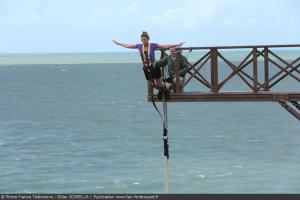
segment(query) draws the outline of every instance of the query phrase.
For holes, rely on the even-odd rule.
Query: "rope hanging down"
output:
[[[164,150],[165,164],[165,168],[164,172],[165,176],[164,179],[164,183],[165,193],[168,193],[169,189],[169,181],[168,164],[169,154],[168,135],[168,126],[167,105],[166,96],[164,92],[163,95],[163,116],[157,107],[155,102],[154,100],[153,89],[151,93],[152,101],[153,105],[156,110],[160,116],[162,120],[163,126],[163,138]]]
[[[165,189],[165,193],[168,193],[169,189],[169,171],[168,167],[169,153],[168,134],[168,119],[167,104],[167,100],[166,93],[163,93],[163,113],[164,111],[163,120],[163,138],[164,148],[165,166],[165,184],[164,182]],[[166,77],[166,71],[163,67],[162,72],[164,80]]]
[[[169,152],[168,135],[168,124],[167,107],[167,103],[166,98],[164,93],[163,98],[163,109],[164,113],[163,128],[163,138],[164,148],[165,166],[165,184],[164,182],[165,189],[165,193],[168,193],[169,189],[169,177],[168,168]]]
[[[154,107],[160,116],[161,120],[164,121],[163,117],[161,113],[157,107],[154,99],[153,88],[151,94],[152,103]],[[152,84],[154,84],[154,82],[152,79]]]
[[[163,111],[163,116],[162,114],[159,110],[155,102],[154,97],[153,90],[153,86],[155,86],[155,83],[154,78],[150,77],[152,78],[150,80],[152,84],[152,88],[151,95],[152,103],[154,107],[160,116],[162,120],[163,126],[163,135],[164,153],[165,162],[164,175],[165,173],[164,181],[164,185],[165,193],[168,193],[169,189],[169,182],[168,164],[169,154],[168,135],[168,127],[167,104],[167,99],[166,92],[162,92]],[[166,71],[163,66],[162,68],[162,72],[164,80],[166,77]],[[163,54],[165,52],[162,52],[162,56]]]

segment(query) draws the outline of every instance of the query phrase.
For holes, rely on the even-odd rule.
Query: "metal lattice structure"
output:
[[[275,53],[276,50],[296,49],[300,49],[300,44],[295,45],[269,45],[247,46],[229,46],[207,47],[192,47],[178,48],[179,53],[176,54],[176,65],[175,73],[176,81],[174,84],[175,92],[171,93],[168,102],[203,102],[226,101],[272,101],[280,103],[284,108],[300,120],[299,106],[300,96],[300,53],[294,58],[285,59],[279,53]],[[239,77],[242,84],[247,85],[248,91],[221,91],[234,77]],[[232,61],[221,53],[226,50],[242,50],[247,52],[246,56],[237,64],[237,61]],[[295,85],[299,86],[299,90],[293,91],[281,90],[283,91],[274,91],[273,88],[288,79],[296,80]],[[183,90],[180,89],[179,69],[179,65],[183,60],[189,67],[188,75],[183,84]],[[202,51],[202,55],[193,63],[181,54],[188,52]],[[194,91],[186,92],[185,88],[189,85],[191,81],[196,81],[202,89]],[[220,64],[222,61],[222,67],[226,66],[231,70],[230,74],[224,78],[220,79]],[[148,85],[148,100],[151,101],[153,89]],[[203,68],[209,66],[209,75],[203,73]],[[273,74],[269,73],[272,68],[276,68],[277,72]],[[155,94],[154,101],[160,101]],[[259,80],[258,76],[264,77]],[[207,90],[203,90],[203,86]],[[162,51],[163,55],[166,52]],[[247,67],[248,71],[245,70]]]

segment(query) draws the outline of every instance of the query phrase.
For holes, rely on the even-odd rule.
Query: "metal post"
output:
[[[152,97],[150,96],[153,95],[153,86],[151,86],[151,82],[149,81],[147,81],[148,93],[148,99]]]
[[[180,56],[178,52],[176,54],[175,69],[175,75],[176,81],[175,85],[176,83],[175,87],[176,91],[174,92],[178,94],[180,91]]]
[[[268,47],[265,47],[264,50],[264,68],[265,74],[264,79],[265,77],[264,89],[265,91],[269,91],[269,52]]]
[[[215,93],[218,93],[219,88],[218,87],[218,60],[217,49],[212,49],[210,50],[211,54],[211,87],[212,85],[211,91]]]
[[[257,82],[258,78],[257,69],[257,48],[253,48],[253,92],[256,93],[258,92],[258,86]]]

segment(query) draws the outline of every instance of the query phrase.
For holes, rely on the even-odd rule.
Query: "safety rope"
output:
[[[167,113],[167,104],[166,97],[165,93],[161,94],[163,95],[163,100],[162,98],[163,104],[163,108],[164,114],[163,116],[157,107],[154,98],[153,89],[152,87],[151,95],[152,103],[154,107],[159,114],[162,120],[163,126],[163,135],[164,153],[165,158],[164,173],[165,174],[164,181],[164,185],[165,193],[168,193],[169,189],[169,177],[168,168],[169,151],[168,138],[168,134]],[[154,81],[155,80],[151,79],[152,84],[154,85]]]
[[[162,92],[163,111],[164,112],[163,115],[162,115],[157,106],[154,99],[153,88],[155,86],[155,82],[153,77],[151,77],[151,73],[149,73],[151,84],[152,82],[152,86],[151,95],[152,103],[154,107],[160,116],[162,120],[163,126],[163,135],[164,151],[165,163],[164,172],[165,170],[164,185],[165,193],[168,193],[169,189],[169,181],[168,164],[169,154],[168,135],[168,129],[167,118],[168,120],[167,111],[167,102],[166,91],[159,91]],[[166,72],[163,68],[163,78],[167,77],[166,76]]]
[[[164,91],[163,96],[163,109],[164,113],[163,124],[163,138],[164,148],[165,166],[165,177],[164,179],[165,193],[168,193],[169,189],[169,168],[168,164],[169,156],[169,152],[168,135],[168,118],[166,94]],[[166,78],[166,70],[163,69],[163,78]]]
[[[154,107],[158,113],[162,121],[163,123],[164,121],[163,117],[156,104],[154,98],[153,90],[152,88],[151,95],[152,103]],[[151,77],[151,81],[153,85],[155,84],[153,79]]]

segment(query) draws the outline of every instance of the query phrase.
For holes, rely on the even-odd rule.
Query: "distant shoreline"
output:
[[[120,63],[114,62],[105,62],[103,63],[10,63],[6,64],[0,63],[0,67],[2,66],[21,65],[25,65],[23,66],[30,65],[107,65],[120,64],[124,64],[128,65],[133,64],[137,64],[139,65],[143,63],[131,62],[118,62]]]
[[[141,64],[139,52],[104,52],[102,53],[0,53],[0,66],[7,65],[45,65],[49,64],[56,65],[64,65],[71,64],[69,65],[83,64],[81,65],[88,64]],[[249,52],[244,50],[238,51],[228,51],[220,51],[224,57],[231,61],[236,62],[242,61],[246,57]],[[282,50],[278,51],[278,55],[287,60],[293,60],[300,56],[300,50]],[[208,51],[193,51],[192,53],[184,52],[183,55],[188,56],[188,60],[192,63],[195,62],[204,55]],[[159,59],[161,53],[157,51],[156,58]],[[263,60],[262,57],[258,57],[259,60]],[[223,61],[219,59],[220,62],[224,62]]]

